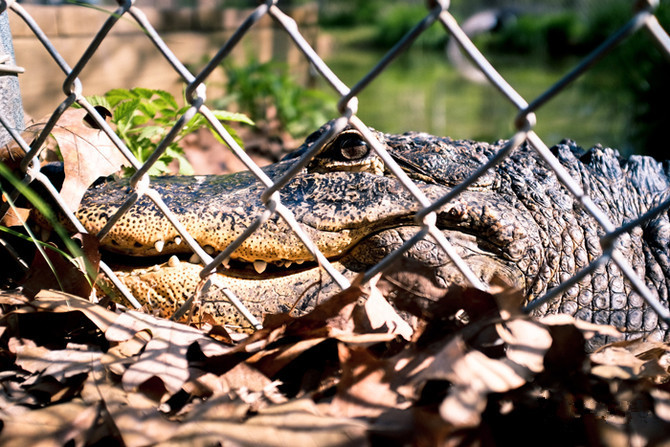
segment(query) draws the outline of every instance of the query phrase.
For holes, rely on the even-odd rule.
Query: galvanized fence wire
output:
[[[436,225],[437,211],[456,197],[488,170],[504,160],[510,152],[526,141],[555,173],[560,181],[602,228],[604,235],[601,239],[602,255],[571,277],[527,305],[525,310],[530,311],[557,297],[608,261],[613,261],[633,287],[666,323],[670,324],[670,313],[654,296],[616,247],[618,237],[670,208],[670,198],[634,220],[616,228],[605,214],[570,176],[533,129],[536,122],[535,111],[567,87],[613,48],[641,29],[647,30],[663,53],[670,58],[670,38],[654,15],[658,1],[639,2],[635,13],[625,25],[540,96],[529,103],[501,76],[461,29],[456,19],[449,13],[449,1],[430,1],[428,14],[392,48],[360,81],[350,88],[337,77],[302,35],[296,22],[282,11],[277,0],[260,3],[200,72],[194,75],[175,56],[133,0],[120,1],[73,68],[69,67],[55,47],[24,8],[13,0],[0,0],[0,12],[8,9],[19,16],[30,28],[65,75],[63,90],[66,98],[54,111],[45,127],[30,145],[0,120],[26,153],[21,165],[25,175],[23,182],[37,181],[44,184],[66,217],[79,232],[86,231],[44,175],[39,172],[38,156],[46,139],[61,115],[75,102],[86,109],[136,171],[130,180],[131,191],[125,202],[96,236],[102,240],[121,217],[141,196],[148,196],[170,221],[183,240],[205,265],[201,272],[201,295],[212,286],[212,273],[255,231],[275,213],[285,220],[324,271],[344,290],[351,284],[316,247],[289,209],[281,202],[279,191],[320,152],[323,147],[348,125],[358,130],[385,165],[423,208],[415,215],[415,223],[421,228],[415,235],[363,274],[363,281],[368,281],[377,274],[384,271],[417,242],[429,236],[437,243],[461,272],[466,282],[482,290],[488,289],[460,257]],[[368,128],[357,116],[357,95],[437,20],[491,83],[519,111],[514,121],[517,131],[495,155],[462,183],[432,203],[398,165]],[[289,37],[321,76],[340,97],[338,105],[341,115],[288,172],[275,179],[269,178],[241,148],[205,104],[207,79],[253,26],[266,15],[270,16]],[[265,206],[248,228],[224,250],[213,257],[189,234],[153,187],[147,172],[163,153],[185,124],[196,114],[202,115],[233,152],[265,188],[260,198]],[[141,164],[83,95],[83,87],[78,78],[108,34],[122,17],[131,17],[186,84],[186,98],[190,107],[158,145],[150,158]],[[230,289],[224,289],[223,294],[255,328],[261,328],[260,323]],[[141,306],[106,264],[101,263],[101,269],[135,307]],[[178,313],[185,312],[186,304]]]

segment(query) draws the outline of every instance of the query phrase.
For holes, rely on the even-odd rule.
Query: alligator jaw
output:
[[[400,247],[419,230],[412,222],[421,206],[395,176],[385,175],[377,169],[370,173],[362,162],[360,170],[339,170],[343,161],[330,148],[323,153],[335,158],[321,158],[325,164],[316,170],[304,169],[279,190],[280,199],[323,255],[337,262],[336,267],[347,278],[366,270]],[[499,194],[496,190],[498,177],[489,174],[475,188],[462,191],[456,199],[438,210],[437,223],[475,274],[486,281],[498,273],[523,290],[542,261],[541,237],[533,233],[538,226],[513,196]],[[284,265],[312,259],[311,254],[287,222],[276,213],[262,224],[231,255],[231,267],[244,263],[244,276],[235,269],[220,269],[217,275],[223,287],[229,287],[257,316],[295,308],[300,312],[337,291],[329,276],[320,269]],[[266,188],[249,171],[226,176],[154,178],[151,183],[191,236],[210,254],[221,252],[244,233],[266,207],[260,200]],[[440,140],[422,134],[400,136],[395,139],[402,147],[391,145],[391,135],[380,138],[394,150],[400,150],[407,166],[426,165],[419,178],[414,177],[415,185],[430,202],[440,199],[469,172],[478,167],[487,158],[486,147],[468,147],[469,151],[458,150],[448,139]],[[173,226],[151,200],[142,196],[113,226],[103,242],[108,250],[138,257],[190,252]],[[127,277],[135,296],[161,302],[160,306],[172,310],[192,295],[199,282],[200,266],[181,264],[184,268],[174,270],[166,269]],[[77,213],[89,232],[97,234],[128,197],[122,181],[97,186],[87,192]],[[443,250],[427,239],[412,247],[405,255],[426,266],[436,284],[445,287],[454,282],[462,282],[462,275],[446,256]],[[294,165],[296,158],[289,158],[263,169],[269,178],[279,178]],[[215,308],[212,313],[233,324],[229,315],[238,312]],[[435,173],[435,180],[425,176],[427,172]]]
[[[230,268],[220,267],[216,273],[210,276],[211,286],[200,299],[200,308],[204,313],[214,316],[216,322],[240,330],[251,330],[250,326],[232,306],[221,291],[226,288],[233,292],[253,314],[260,318],[264,315],[285,312],[300,315],[340,290],[328,274],[313,263],[297,264],[288,268],[279,266],[260,273],[255,272],[251,264],[232,261]],[[162,315],[168,317],[178,309],[184,301],[194,295],[202,284],[200,276],[201,266],[171,257],[167,263],[146,268],[125,269],[116,273],[134,296],[139,297]],[[350,280],[375,264],[418,232],[421,228],[413,226],[402,226],[381,231],[365,238],[339,259],[332,262],[335,269]],[[513,262],[505,261],[499,255],[482,248],[488,244],[475,236],[452,230],[442,230],[448,240],[477,276],[486,282],[496,275],[506,279],[508,283],[519,287],[523,287],[523,275]],[[462,273],[452,263],[442,249],[428,238],[414,246],[406,253],[406,257],[417,262],[423,276],[427,275],[434,285],[444,288],[453,283],[464,284]],[[418,284],[406,284],[419,296],[425,292],[417,288]]]

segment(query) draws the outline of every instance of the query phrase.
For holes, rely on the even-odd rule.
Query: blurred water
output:
[[[449,63],[442,52],[413,48],[395,61],[360,95],[359,116],[369,125],[383,131],[395,133],[411,130],[428,132],[437,135],[491,141],[507,138],[514,132],[513,123],[516,113],[511,104],[489,85],[478,85],[464,79]],[[550,146],[567,137],[588,148],[597,143],[621,149],[625,154],[631,149],[625,147],[626,108],[620,105],[626,101],[618,92],[608,92],[605,88],[606,83],[589,75],[548,103],[537,113],[538,123],[535,130]],[[515,89],[529,102],[555,82],[575,64],[576,60],[553,63],[526,57],[491,57],[491,62]],[[333,71],[348,85],[352,86],[382,57],[383,52],[367,49],[348,49],[334,52],[326,60]]]

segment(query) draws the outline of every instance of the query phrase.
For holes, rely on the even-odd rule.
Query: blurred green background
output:
[[[646,31],[641,31],[619,45],[592,69],[538,111],[537,133],[551,146],[564,138],[572,138],[585,148],[597,144],[618,148],[623,154],[644,153],[667,159],[665,127],[670,126],[669,58],[659,51]],[[360,94],[359,116],[369,125],[387,132],[418,130],[440,135],[489,141],[510,137],[513,132],[513,122],[516,112],[511,104],[491,86],[468,81],[448,62],[445,51],[448,36],[441,24],[435,23],[397,60]],[[473,38],[476,45],[508,82],[529,102],[562,77],[584,57],[632,17],[634,2],[629,0],[592,1],[461,1],[452,1],[450,10],[461,24],[474,14],[488,8],[508,13],[493,31],[479,34]],[[353,86],[394,43],[427,13],[424,2],[371,0],[366,2],[320,1],[320,29],[331,37],[332,47],[325,61],[347,85]],[[662,1],[656,13],[661,25],[670,30],[670,8],[667,1]],[[318,86],[326,91],[330,88],[319,82]]]

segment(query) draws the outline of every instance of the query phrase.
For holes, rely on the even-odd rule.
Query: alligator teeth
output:
[[[292,264],[292,262],[288,260],[287,259],[284,263],[284,267],[286,268],[290,268]]]
[[[179,260],[177,256],[176,255],[172,255],[168,260],[168,266],[171,267],[177,267],[179,264]]]
[[[176,245],[180,245],[182,241],[181,237],[177,236],[174,239],[175,246]]]
[[[198,264],[200,263],[200,259],[198,255],[194,253],[194,255],[193,253],[189,259],[189,262],[194,264]]]
[[[296,260],[295,263],[299,265],[304,263],[306,261],[302,259],[298,259],[300,260]]]
[[[205,252],[210,255],[213,255],[215,251],[213,247],[209,245],[206,245],[204,248]]]
[[[225,268],[227,269],[230,268],[229,261],[230,263],[230,258],[229,256],[222,260],[221,265]]]
[[[162,252],[163,249],[165,244],[163,240],[157,240],[154,245],[155,248],[158,253]]]
[[[160,266],[158,265],[154,265],[151,269],[151,271],[156,272],[158,272],[160,270]]]
[[[259,260],[257,260],[253,262],[254,269],[255,269],[257,273],[261,274],[266,270],[267,266],[267,262]]]

